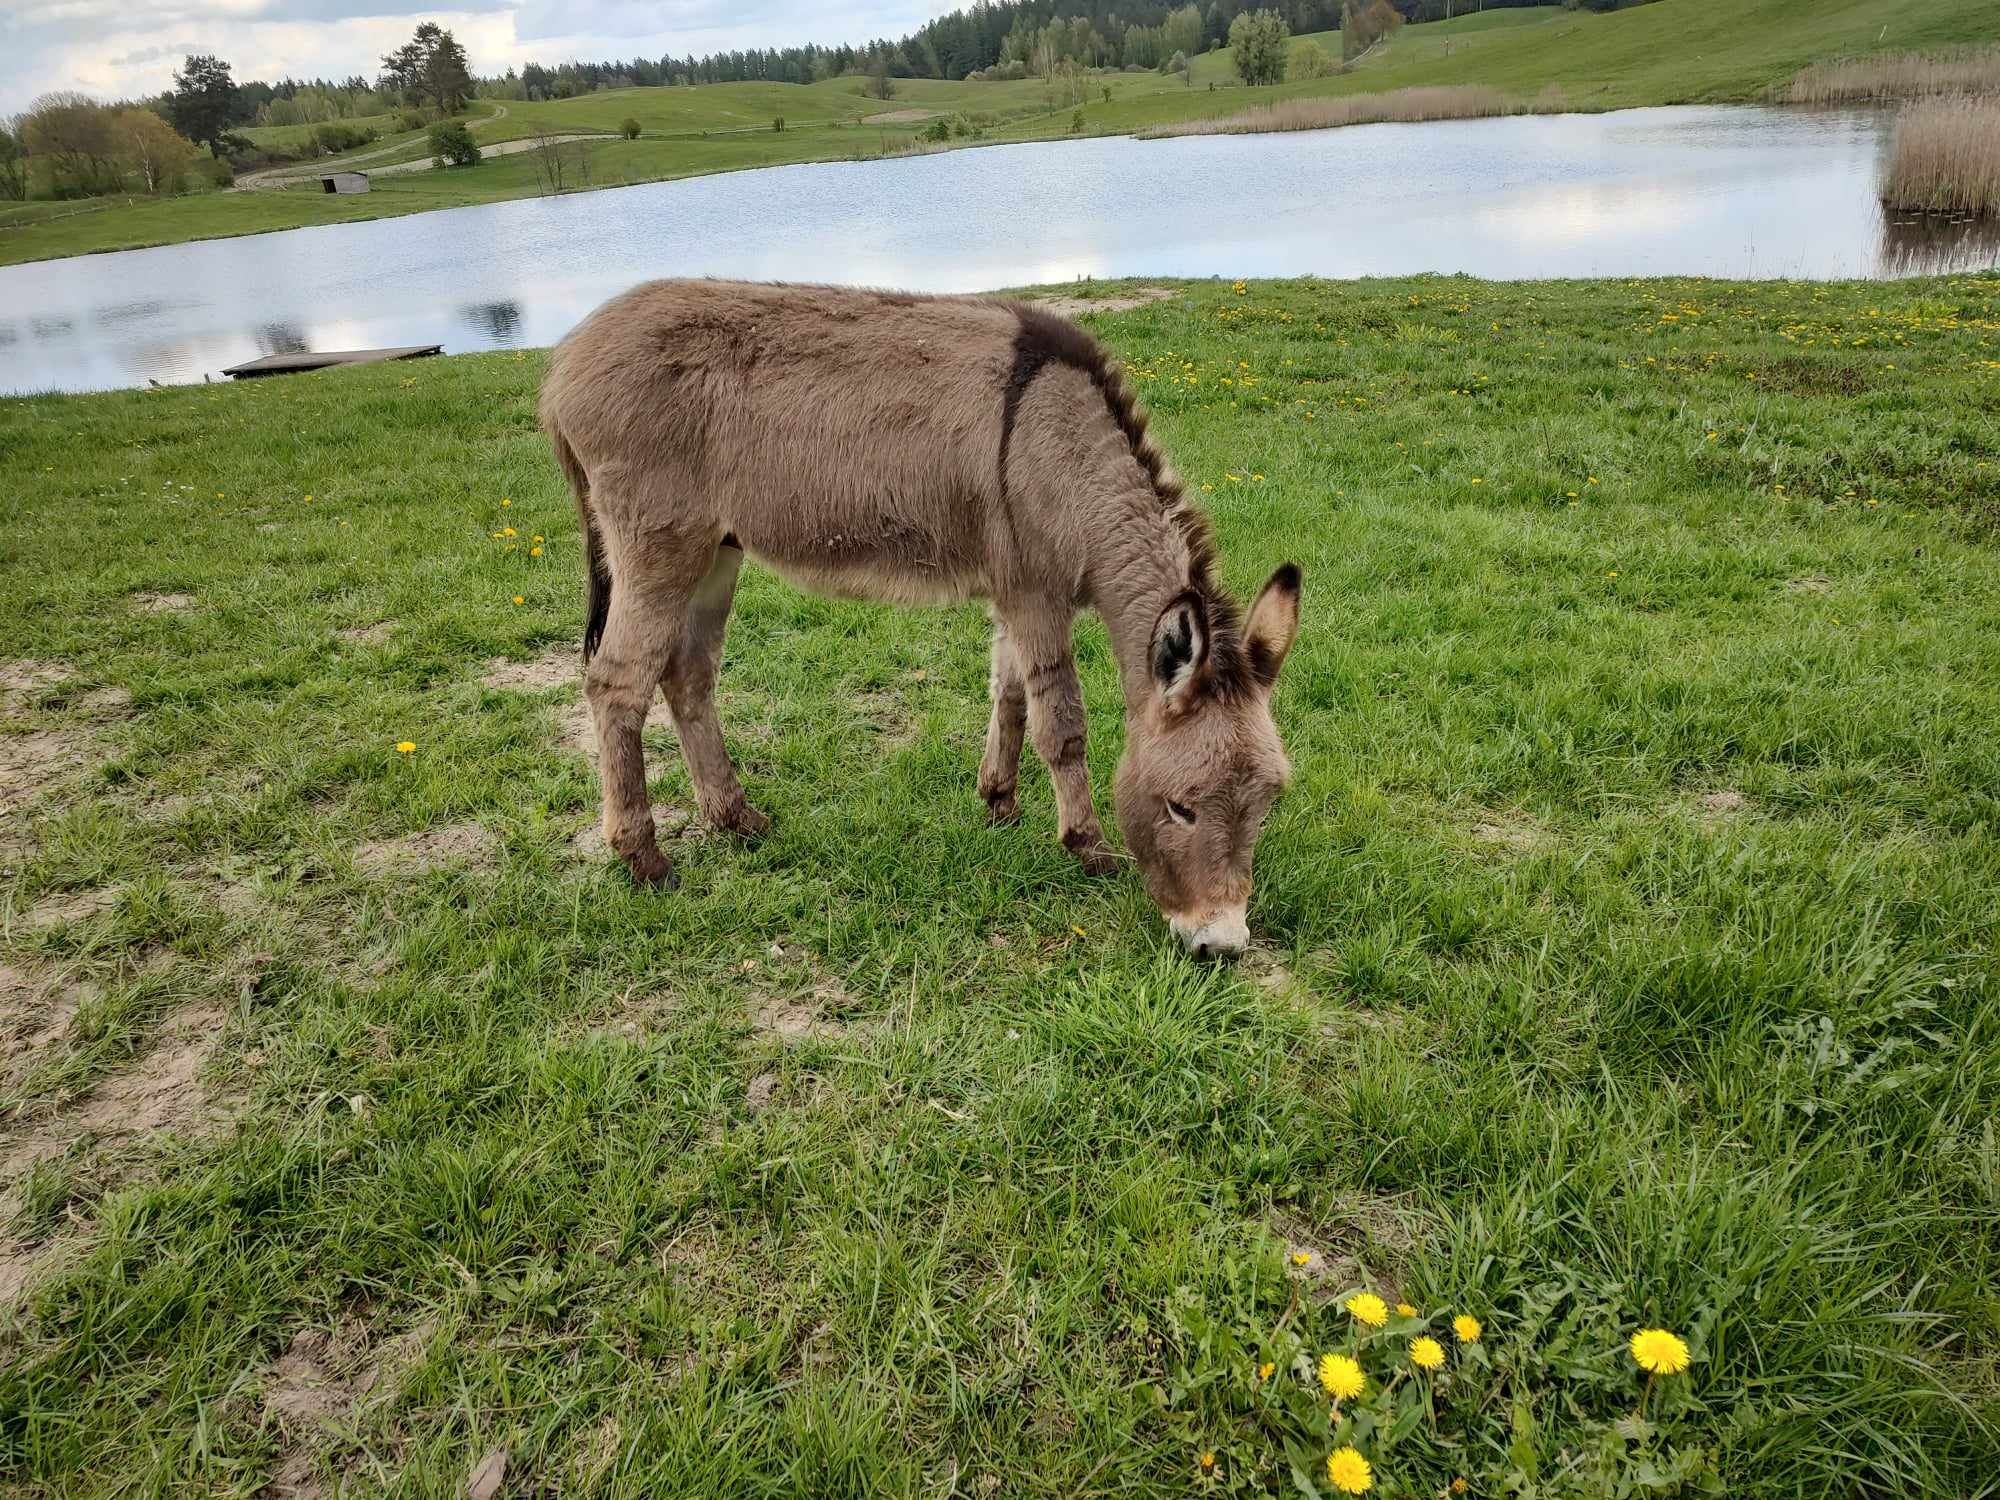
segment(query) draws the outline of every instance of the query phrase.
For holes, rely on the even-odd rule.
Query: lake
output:
[[[1883,212],[1874,194],[1887,117],[1875,112],[1680,106],[1615,112],[1142,142],[1127,138],[992,147],[886,160],[781,167],[583,194],[0,268],[0,390],[87,389],[191,380],[262,353],[440,342],[450,353],[550,344],[605,298],[641,279],[675,274],[828,281],[950,292],[1114,276],[1351,276],[1461,272],[1499,278],[1691,274],[1734,277],[1877,277],[1990,267],[2000,261],[2000,236],[1991,225],[1936,226]]]

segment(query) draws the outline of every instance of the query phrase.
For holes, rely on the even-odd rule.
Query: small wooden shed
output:
[[[371,189],[368,174],[364,172],[338,171],[320,176],[323,192],[330,194],[343,194],[366,193]]]

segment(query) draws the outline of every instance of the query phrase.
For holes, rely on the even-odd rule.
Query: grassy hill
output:
[[[1981,0],[1660,0],[1604,15],[1553,8],[1513,9],[1402,29],[1348,74],[1251,90],[1237,83],[1226,48],[1197,58],[1186,83],[1150,73],[1094,75],[1081,110],[1081,134],[1119,133],[1297,96],[1383,91],[1424,84],[1482,83],[1527,99],[1554,85],[1575,109],[1758,98],[1810,61],[1839,55],[2000,39],[2000,4]],[[1076,106],[1050,107],[1040,82],[963,83],[900,79],[889,102],[867,97],[855,78],[805,86],[748,83],[622,90],[567,101],[479,105],[478,138],[496,144],[536,132],[610,133],[631,117],[643,127],[638,141],[606,139],[591,146],[593,186],[607,186],[787,162],[869,157],[908,148],[930,115],[967,115],[987,140],[1050,139],[1077,132]],[[336,198],[313,192],[211,194],[162,202],[120,199],[46,212],[41,204],[0,208],[0,263],[420,211],[529,195],[538,190],[532,169],[517,157],[445,173],[382,179],[366,197]],[[364,167],[420,157],[426,150],[420,133],[386,139],[367,149]],[[1338,34],[1318,39],[1337,57]]]
[[[1140,383],[1162,443],[1217,524],[1225,578],[1240,593],[1287,559],[1304,564],[1305,625],[1274,705],[1298,773],[1258,846],[1252,953],[1231,967],[1191,962],[1130,875],[1093,881],[1057,845],[1046,775],[1023,768],[1023,827],[989,829],[974,785],[986,719],[987,619],[976,607],[915,612],[805,596],[752,565],[739,592],[718,697],[725,734],[775,831],[753,848],[688,827],[672,839],[680,890],[641,891],[589,840],[596,780],[577,743],[581,563],[575,511],[533,418],[539,351],[0,405],[0,1358],[0,1470],[22,1496],[464,1494],[473,1467],[503,1452],[510,1496],[1293,1497],[1353,1440],[1388,1498],[1492,1497],[1974,1497],[2000,1475],[2000,1161],[2000,804],[2000,277],[1877,284],[1397,281],[1200,284],[1092,323]],[[1099,626],[1078,648],[1101,799],[1123,744],[1118,681]],[[1314,1363],[1338,1350],[1369,1369],[1337,1439]],[[1647,1326],[1685,1339],[1689,1368],[1649,1383],[1626,1347]],[[656,801],[690,805],[670,731],[647,732]],[[1374,1334],[1341,1307],[1361,1287],[1411,1307]],[[1440,1342],[1437,1377],[1411,1368],[1415,1336]]]

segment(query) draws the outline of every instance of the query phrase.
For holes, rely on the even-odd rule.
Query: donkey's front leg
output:
[[[989,821],[995,825],[1015,823],[1019,817],[1017,794],[1019,766],[1027,718],[1026,691],[1021,669],[1004,624],[995,618],[990,677],[991,714],[978,783],[979,792],[989,807]]]
[[[1077,856],[1088,873],[1099,875],[1114,873],[1119,864],[1107,841],[1094,808],[1088,776],[1084,706],[1072,656],[1069,617],[1063,616],[1039,624],[1010,619],[1008,629],[1026,693],[1028,731],[1037,753],[1048,767],[1058,804],[1061,842]]]

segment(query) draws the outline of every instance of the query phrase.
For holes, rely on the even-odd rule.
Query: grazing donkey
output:
[[[1104,617],[1122,678],[1127,743],[1115,782],[1124,839],[1173,930],[1198,954],[1236,952],[1246,944],[1253,844],[1289,769],[1269,707],[1273,685],[1299,625],[1300,570],[1281,566],[1258,595],[1246,622],[1215,580],[1211,530],[1153,444],[1120,370],[1087,333],[1042,309],[996,300],[922,297],[808,286],[665,280],[640,286],[602,306],[557,346],[541,393],[540,415],[581,511],[590,566],[585,683],[599,741],[605,837],[641,883],[670,881],[648,805],[640,730],[657,686],[664,688],[702,814],[720,827],[755,836],[769,821],[747,803],[716,721],[713,694],[737,573],[746,553],[802,587],[837,595],[932,605],[984,596],[994,617],[990,721],[978,784],[994,823],[1013,821],[1024,728],[1053,777],[1063,842],[1093,874],[1116,868],[1093,806],[1085,758],[1085,716],[1072,656],[1072,618],[1087,606]]]

